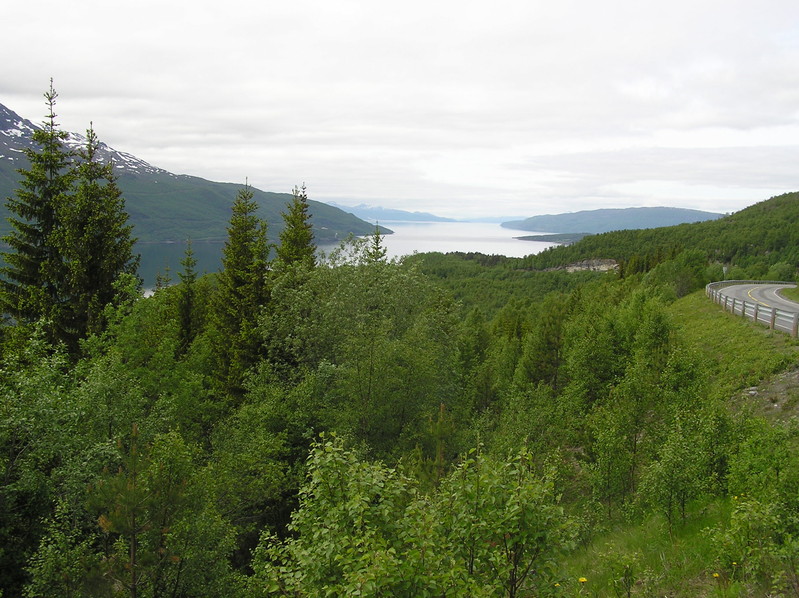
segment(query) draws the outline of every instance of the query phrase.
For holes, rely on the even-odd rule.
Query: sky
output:
[[[671,206],[730,213],[783,192],[799,190],[799,3],[795,0],[546,0],[281,0],[113,0],[28,0],[4,5],[0,71],[0,103],[38,124],[46,113],[43,96],[52,76],[58,94],[57,118],[65,131],[84,132],[91,122],[101,141],[172,172],[285,193],[305,182],[310,199],[423,211],[456,218],[519,217],[604,208]]]

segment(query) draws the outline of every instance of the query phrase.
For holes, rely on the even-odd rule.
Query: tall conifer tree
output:
[[[51,81],[50,88],[44,95],[48,112],[42,127],[35,130],[32,140],[39,148],[25,151],[30,167],[18,171],[21,176],[20,187],[12,198],[7,198],[6,205],[10,213],[11,233],[1,238],[12,250],[2,255],[6,265],[0,271],[0,302],[3,311],[9,314],[19,322],[31,322],[38,319],[51,317],[54,307],[62,301],[63,261],[52,241],[52,235],[59,227],[60,207],[71,187],[70,153],[64,144],[67,134],[59,129],[56,122],[55,105],[58,96]]]
[[[91,125],[87,132],[85,147],[79,153],[80,160],[75,167],[72,178],[75,183],[74,193],[61,209],[61,225],[54,235],[54,243],[63,259],[67,276],[63,302],[57,309],[55,322],[59,327],[58,333],[71,349],[75,349],[77,340],[103,328],[102,315],[105,307],[113,302],[115,295],[114,282],[121,273],[136,274],[139,260],[133,253],[135,241],[125,208],[125,201],[117,184],[112,163],[102,163],[98,155],[99,141]]]
[[[301,189],[294,187],[292,200],[287,204],[287,211],[283,213],[284,228],[279,235],[280,243],[277,249],[277,255],[280,265],[287,266],[298,264],[313,267],[316,261],[316,251],[306,189],[304,183]]]
[[[383,235],[381,234],[379,224],[376,223],[374,231],[368,241],[368,245],[366,249],[365,255],[367,263],[385,263],[387,258],[387,251],[383,243]]]
[[[181,281],[178,293],[178,308],[179,334],[178,355],[185,353],[197,334],[199,326],[197,320],[195,290],[197,260],[194,256],[191,240],[188,239],[184,256],[181,262],[183,269],[178,275]]]
[[[247,185],[237,193],[232,208],[232,214],[228,229],[228,237],[223,250],[222,269],[219,275],[219,284],[214,304],[214,326],[219,337],[215,345],[218,375],[226,393],[235,398],[243,393],[242,383],[245,372],[254,364],[260,352],[262,342],[257,332],[258,315],[262,307],[269,302],[269,290],[267,281],[269,248],[266,235],[266,222],[256,215],[258,206],[251,188]]]

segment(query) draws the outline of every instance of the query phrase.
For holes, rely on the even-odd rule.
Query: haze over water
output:
[[[391,258],[412,254],[416,252],[477,252],[490,255],[495,254],[511,257],[521,257],[539,252],[556,244],[533,241],[523,241],[513,237],[537,234],[524,231],[503,228],[497,223],[465,222],[387,222],[380,223],[393,230],[394,234],[384,236],[384,243]]]
[[[399,257],[417,252],[477,252],[490,255],[494,254],[517,257],[538,253],[555,244],[535,241],[522,241],[513,237],[535,234],[529,232],[502,228],[498,223],[444,222],[386,222],[380,224],[394,231],[394,234],[384,236],[383,240],[389,258]],[[173,284],[179,282],[178,274],[182,269],[180,262],[185,254],[185,245],[181,243],[167,244],[143,244],[135,249],[142,254],[140,273],[144,280],[144,288],[153,288],[157,274],[163,275],[168,271]],[[197,262],[196,271],[200,274],[214,272],[220,268],[223,243],[195,243],[193,249]],[[320,244],[319,249],[327,254],[338,245]]]

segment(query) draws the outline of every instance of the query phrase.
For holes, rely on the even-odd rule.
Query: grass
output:
[[[607,530],[594,536],[591,542],[566,557],[562,562],[561,596],[629,596],[641,597],[698,598],[767,595],[729,580],[729,572],[717,569],[716,547],[708,530],[729,521],[731,501],[723,497],[708,497],[691,504],[685,523],[677,523],[671,531],[662,515],[652,514],[641,521],[619,518],[607,523]],[[716,398],[726,399],[731,409],[736,410],[742,390],[780,377],[798,363],[799,342],[785,334],[776,332],[725,312],[712,302],[700,291],[678,300],[668,308],[678,328],[678,340],[706,364],[712,380],[711,391]],[[798,394],[785,397],[785,402],[796,403]]]
[[[595,537],[591,544],[569,556],[563,563],[564,578],[562,584],[568,595],[605,596],[627,596],[627,588],[632,596],[667,596],[675,598],[693,598],[716,595],[717,580],[713,577],[715,553],[711,536],[705,531],[728,519],[730,507],[728,500],[706,500],[693,504],[684,524],[678,522],[670,532],[663,516],[653,515],[637,524],[618,523],[614,528]],[[588,580],[583,584],[578,583],[580,576]]]
[[[792,301],[799,302],[799,287],[794,287],[790,288],[781,289],[780,294],[785,298]]]
[[[758,384],[763,380],[796,364],[799,357],[799,342],[786,334],[774,331],[724,311],[706,297],[702,290],[680,299],[669,308],[679,328],[678,333],[679,339],[698,354],[707,363],[713,379],[714,395],[727,399],[740,390]]]

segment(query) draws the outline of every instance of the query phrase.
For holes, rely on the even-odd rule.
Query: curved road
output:
[[[779,295],[779,290],[797,286],[790,284],[742,284],[725,287],[721,290],[723,294],[741,301],[745,301],[751,303],[756,303],[763,307],[774,308],[788,312],[796,313],[799,312],[799,303],[788,300]]]

